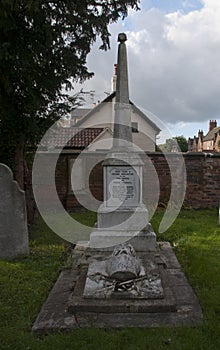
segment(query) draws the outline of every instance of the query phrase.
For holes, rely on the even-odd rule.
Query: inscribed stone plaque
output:
[[[140,202],[140,181],[138,173],[136,167],[126,166],[107,166],[106,169],[105,193],[106,205],[109,207],[136,207]]]
[[[0,258],[14,258],[21,254],[27,254],[29,250],[28,243],[28,235],[26,214],[25,197],[24,191],[20,190],[16,181],[13,181],[13,176],[11,171],[5,164],[0,164]]]

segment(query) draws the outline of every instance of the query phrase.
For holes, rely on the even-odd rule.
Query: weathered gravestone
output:
[[[19,187],[16,181],[13,180],[13,175],[10,169],[5,165],[0,163],[0,258],[10,259],[15,258],[19,255],[26,254],[29,252],[28,239],[27,220],[26,215],[25,196],[24,192]]]

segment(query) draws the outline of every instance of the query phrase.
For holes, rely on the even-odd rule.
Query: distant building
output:
[[[114,112],[116,92],[115,93],[117,74],[117,68],[115,64],[114,74],[112,78],[112,92],[104,100],[100,101],[90,109],[79,108],[75,109],[71,112],[71,126],[77,128],[101,128],[104,130],[98,138],[98,143],[93,142],[92,144],[87,146],[87,149],[93,151],[100,149],[108,149],[112,148],[113,138]],[[154,152],[156,148],[156,137],[159,133],[161,131],[159,127],[130,100],[131,113],[132,133],[133,143],[137,145],[141,150],[146,151]]]
[[[203,132],[204,131],[200,130],[198,132],[198,137],[194,136],[193,138],[189,138],[188,141],[188,151],[197,152],[202,152],[203,150],[203,136],[204,138]]]
[[[80,116],[79,109],[73,110],[72,115],[72,119],[75,127],[80,128],[102,128],[108,132],[101,133],[103,134],[99,138],[99,143],[94,145],[88,146],[88,150],[105,149],[109,149],[112,147],[113,135],[114,109],[115,95],[115,91],[106,98],[101,102],[89,110],[84,110],[86,114]],[[130,101],[131,110],[132,132],[133,142],[144,151],[155,151],[156,143],[156,136],[159,134],[160,130],[158,126],[152,122],[150,118],[143,113],[134,103]]]
[[[198,135],[198,137],[194,136],[193,138],[189,138],[188,141],[188,151],[195,152],[220,152],[220,127],[217,127],[217,121],[215,120],[210,120],[209,125],[209,129],[208,134],[204,135],[202,130],[199,130]]]
[[[207,134],[203,139],[203,151],[211,151],[220,152],[220,127],[217,127],[217,122],[213,120],[210,120],[209,128],[209,132]]]
[[[111,86],[112,91],[103,101],[99,101],[90,108],[77,108],[72,110],[69,116],[60,119],[57,124],[57,131],[51,133],[51,134],[44,146],[47,149],[51,149],[62,146],[66,150],[74,152],[74,151],[87,150],[89,151],[108,150],[113,147],[113,133],[115,109],[117,70],[117,65],[114,65],[114,74],[111,81],[112,87]],[[145,114],[131,101],[129,101],[131,113],[132,139],[134,144],[144,151],[154,152],[156,149],[156,137],[161,131],[159,127]]]

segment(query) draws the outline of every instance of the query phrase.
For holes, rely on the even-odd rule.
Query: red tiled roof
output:
[[[50,136],[45,146],[61,147],[68,148],[75,148],[82,149],[87,147],[103,130],[103,128],[81,128],[69,127],[65,128],[61,127],[61,128],[57,129],[57,131]]]

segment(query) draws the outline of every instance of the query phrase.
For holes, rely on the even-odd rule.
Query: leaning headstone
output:
[[[0,163],[0,259],[10,259],[15,258],[20,255],[28,254],[29,250],[28,241],[28,235],[27,222],[25,200],[25,193],[19,187],[16,181],[13,180],[13,175],[11,170],[5,165]]]

